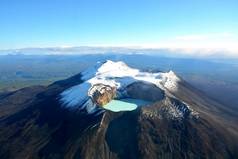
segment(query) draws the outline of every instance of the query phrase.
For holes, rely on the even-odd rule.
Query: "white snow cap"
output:
[[[79,105],[87,100],[90,96],[89,92],[90,88],[96,84],[101,84],[108,85],[112,87],[116,87],[118,91],[122,90],[129,85],[137,81],[142,81],[152,83],[158,87],[164,90],[172,91],[176,91],[177,87],[177,82],[181,80],[177,77],[173,71],[170,71],[166,73],[158,72],[159,73],[141,72],[140,70],[132,68],[128,66],[122,61],[116,62],[109,60],[103,63],[98,63],[94,66],[81,73],[84,82],[78,85],[72,87],[66,90],[61,93],[61,100],[64,106],[69,107],[73,107]]]

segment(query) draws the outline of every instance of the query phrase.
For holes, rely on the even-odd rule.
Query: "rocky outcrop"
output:
[[[116,89],[115,87],[111,87],[107,85],[101,84],[97,84],[93,86],[89,91],[89,95],[92,99],[93,102],[100,106],[103,106],[110,102],[116,95]]]

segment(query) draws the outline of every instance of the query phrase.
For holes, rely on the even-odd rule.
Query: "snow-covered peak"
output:
[[[139,70],[131,68],[125,64],[125,63],[121,61],[117,62],[114,62],[110,60],[105,61],[107,62],[102,63],[98,62],[95,66],[90,68],[86,70],[81,73],[82,75],[83,80],[89,80],[89,79],[97,76],[98,77],[112,77],[116,78],[118,77],[133,76],[137,74],[138,74]]]
[[[125,64],[125,63],[121,61],[117,62],[114,62],[110,60],[106,60],[108,61],[106,62],[99,67],[96,74],[97,76],[101,76],[116,77],[117,77],[134,76],[139,73],[139,70],[131,68]]]
[[[176,91],[177,89],[177,84],[180,80],[174,72],[170,70],[170,71],[165,73],[161,73],[162,81],[164,87],[171,91]]]
[[[109,60],[103,63],[98,63],[93,67],[86,70],[81,73],[84,82],[78,85],[72,87],[66,90],[61,93],[61,100],[64,106],[69,107],[74,107],[82,104],[89,99],[90,99],[93,89],[90,89],[94,86],[100,84],[106,85],[115,88],[119,92],[123,92],[126,87],[132,83],[140,81],[154,84],[161,89],[165,90],[172,91],[176,90],[179,79],[175,74],[175,73],[171,71],[166,73],[158,72],[157,73],[143,72],[137,69],[129,67],[125,63],[120,61],[116,62]]]

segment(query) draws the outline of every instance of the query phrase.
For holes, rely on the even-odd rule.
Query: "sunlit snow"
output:
[[[129,85],[137,81],[142,81],[151,83],[164,90],[166,89],[172,91],[177,90],[177,83],[180,79],[171,71],[166,73],[158,72],[159,73],[142,72],[137,69],[131,68],[123,62],[119,61],[120,62],[114,62],[109,60],[104,63],[98,63],[94,66],[81,73],[82,78],[85,82],[81,84],[72,87],[66,90],[61,93],[61,101],[65,107],[71,107],[81,106],[84,102],[88,100],[91,95],[89,92],[90,88],[96,84],[101,84],[108,85],[112,87],[116,87],[118,91],[121,91]]]

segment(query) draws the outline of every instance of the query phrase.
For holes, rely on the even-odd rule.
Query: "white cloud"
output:
[[[197,34],[187,35],[177,36],[168,40],[152,44],[144,44],[143,47],[148,48],[167,48],[172,50],[176,50],[179,49],[184,51],[184,53],[191,54],[196,54],[199,52],[204,55],[209,55],[214,53],[215,52],[225,52],[229,56],[238,56],[238,38],[236,34],[228,33],[218,33],[214,34]]]

